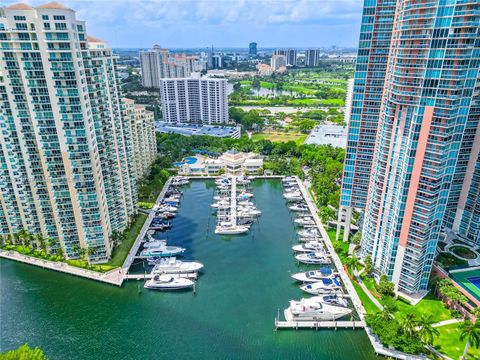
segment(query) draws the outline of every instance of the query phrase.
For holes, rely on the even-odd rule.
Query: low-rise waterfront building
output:
[[[217,158],[212,158],[201,155],[198,155],[184,159],[184,161],[175,164],[179,169],[179,174],[184,175],[210,175],[227,174],[231,175],[250,174],[261,174],[263,170],[263,159],[257,155],[259,154],[239,152],[235,150],[229,150]]]

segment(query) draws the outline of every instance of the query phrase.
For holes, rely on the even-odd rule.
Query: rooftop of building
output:
[[[50,2],[45,4],[44,4],[34,7],[24,3],[18,3],[7,6],[6,9],[11,10],[26,10],[45,9],[66,10],[73,11],[73,10],[62,4],[57,2]]]

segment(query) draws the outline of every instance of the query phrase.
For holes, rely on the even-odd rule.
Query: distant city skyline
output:
[[[152,0],[147,1],[121,0],[92,1],[88,0],[60,0],[59,2],[75,10],[78,19],[88,21],[90,34],[108,42],[111,47],[120,48],[149,48],[155,43],[167,48],[200,48],[212,45],[218,47],[247,48],[250,42],[257,42],[259,48],[287,47],[328,47],[334,45],[342,47],[357,47],[358,41],[363,1],[359,0],[226,0],[219,1],[205,0],[180,0],[176,1]],[[8,6],[15,3],[22,2],[35,6],[45,3],[46,1],[31,0],[19,1],[5,1],[2,5]]]

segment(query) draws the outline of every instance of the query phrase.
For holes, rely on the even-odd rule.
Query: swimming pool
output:
[[[185,159],[184,157],[184,161],[188,164],[191,165],[196,163],[197,162],[197,158],[193,157],[186,157]]]
[[[194,164],[198,161],[198,159],[194,157],[185,157],[182,162],[175,162],[173,166],[180,167],[185,164],[193,165]]]

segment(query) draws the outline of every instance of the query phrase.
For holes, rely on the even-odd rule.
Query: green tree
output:
[[[347,258],[346,264],[349,266],[354,270],[355,270],[360,266],[361,266],[359,259],[353,254]]]
[[[401,324],[402,330],[407,334],[411,336],[414,335],[417,324],[417,319],[415,314],[413,313],[407,313],[403,319],[402,318]]]
[[[369,255],[368,254],[365,258],[364,262],[365,266],[365,272],[367,276],[372,276],[374,268],[373,265],[372,257]]]
[[[473,322],[469,320],[465,320],[459,327],[460,331],[460,340],[462,341],[466,340],[464,351],[461,359],[466,359],[467,352],[470,345],[476,348],[478,348],[480,344],[480,325],[478,321]]]
[[[418,334],[423,343],[427,345],[432,345],[435,336],[439,336],[439,331],[432,326],[434,322],[432,319],[432,315],[423,313],[418,319],[417,324],[418,330]]]
[[[376,286],[377,290],[380,294],[389,296],[393,296],[394,294],[394,284],[388,280],[388,276],[383,274],[380,278],[379,282]]]
[[[44,353],[40,348],[36,347],[32,349],[27,345],[29,344],[25,344],[14,350],[8,351],[0,354],[0,359],[5,360],[48,360],[47,356]]]

